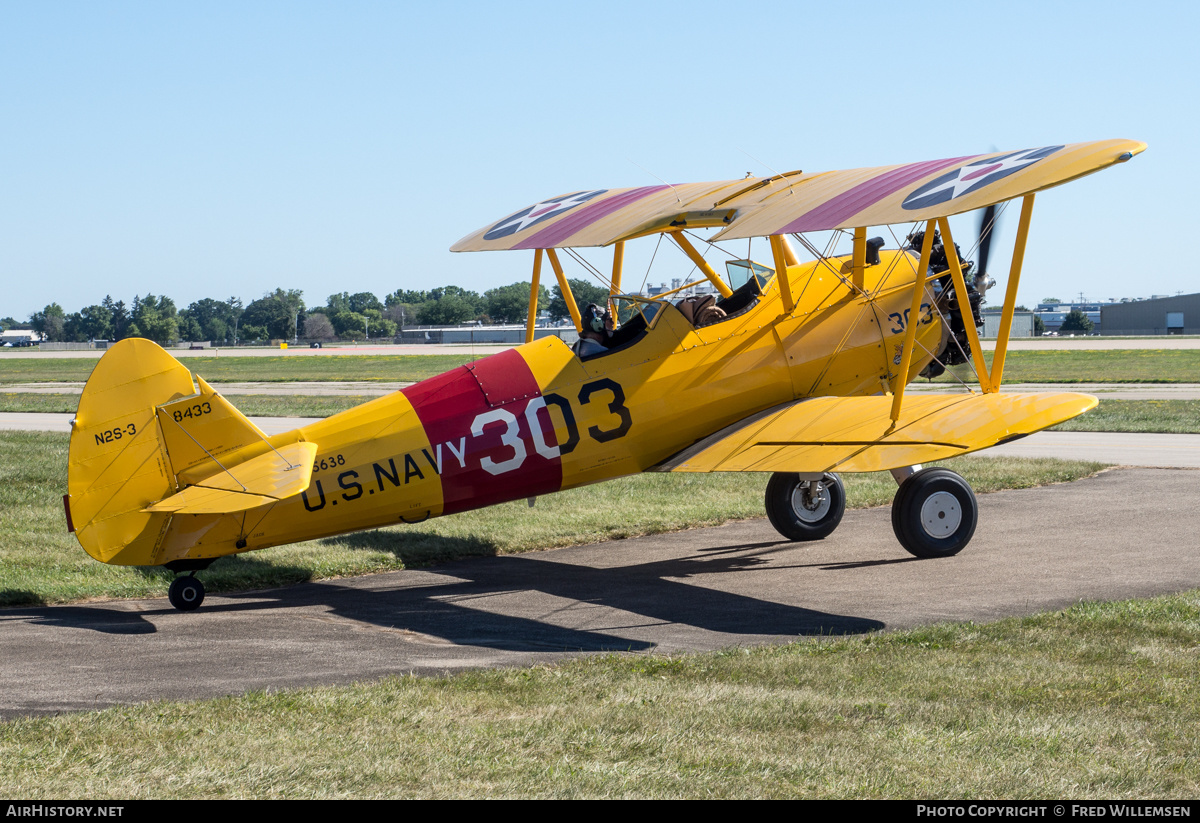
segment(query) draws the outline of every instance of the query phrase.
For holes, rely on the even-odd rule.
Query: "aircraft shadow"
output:
[[[28,606],[37,606],[44,605],[46,601],[43,596],[36,592],[25,589],[0,589],[0,608]]]
[[[119,611],[100,607],[76,606],[23,607],[0,609],[0,623],[13,620],[62,628],[86,629],[106,634],[123,635],[154,634],[158,629],[141,613]]]
[[[407,568],[417,568],[464,558],[487,557],[497,556],[497,548],[492,542],[476,537],[453,537],[415,530],[380,529],[343,535],[326,540],[346,548],[386,552],[401,560]]]
[[[538,555],[512,555],[464,560],[422,570],[419,577],[395,576],[395,588],[375,589],[333,582],[307,583],[281,589],[223,594],[202,606],[204,612],[258,612],[275,608],[323,607],[338,617],[390,630],[415,633],[456,644],[518,652],[650,650],[660,644],[656,638],[696,630],[729,635],[729,645],[768,638],[861,634],[885,628],[881,621],[805,608],[711,587],[730,575],[779,573],[811,566],[778,562],[794,545],[779,541],[704,549],[688,556],[599,568]],[[65,628],[80,628],[110,634],[154,634],[157,630],[152,617],[173,612],[164,602],[163,609],[140,613],[85,606],[27,607],[0,610],[0,620],[19,619]],[[254,575],[255,559],[238,557],[239,566],[222,575],[226,581]],[[703,575],[705,586],[687,582]],[[302,580],[309,573],[296,569]]]
[[[680,581],[700,575],[728,575],[749,572],[770,574],[783,569],[768,556],[791,549],[790,543],[729,547],[720,552],[602,569],[522,554],[458,562],[423,570],[421,583],[384,590],[370,590],[328,583],[302,586],[279,591],[276,604],[262,603],[262,594],[231,596],[255,601],[222,607],[236,610],[323,605],[342,618],[437,637],[454,643],[518,651],[578,650],[583,651],[651,649],[657,643],[631,639],[615,632],[626,630],[644,637],[656,627],[675,626],[731,635],[730,644],[746,636],[821,636],[869,633],[886,627],[878,620],[833,614]],[[445,582],[429,582],[429,577],[443,577]],[[606,610],[626,612],[625,619]]]
[[[156,614],[171,613],[175,610],[164,602],[163,607],[155,611],[128,612],[97,606],[46,605],[43,597],[27,590],[0,590],[0,602],[13,604],[0,607],[0,623],[14,619],[51,626],[91,630],[108,634],[154,634],[158,628],[147,618]],[[237,555],[223,560],[201,576],[211,592],[226,588],[243,590],[257,586],[278,586],[281,582],[304,583],[312,579],[312,570],[299,566],[285,567],[264,562],[253,556]],[[173,573],[160,567],[133,567],[133,571],[146,578],[161,578],[166,582],[175,577]]]

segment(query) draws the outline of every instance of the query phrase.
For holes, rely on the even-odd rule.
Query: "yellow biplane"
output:
[[[459,512],[643,472],[769,472],[765,512],[788,540],[823,539],[837,527],[846,504],[839,472],[891,471],[900,483],[891,514],[899,542],[918,558],[955,555],[976,529],[977,505],[969,485],[954,472],[919,464],[991,447],[1081,414],[1098,401],[1082,394],[999,394],[1034,193],[1127,160],[1145,149],[1139,141],[1113,140],[953,158],[895,166],[678,185],[579,191],[535,203],[459,241],[452,251],[531,250],[534,258],[525,343],[294,431],[268,437],[205,382],[152,342],[126,339],[105,353],[84,389],[70,440],[68,518],[87,553],[105,563],[164,566],[178,573],[169,597],[179,610],[197,609],[205,592],[195,573],[228,554]],[[985,366],[977,330],[980,299],[993,280],[959,253],[946,218],[1023,197],[997,345],[990,370]],[[696,282],[651,297],[621,294],[625,244],[640,237],[674,243],[698,273]],[[557,250],[585,263],[576,248],[612,247],[611,266],[603,274],[620,327],[605,326],[603,306],[577,307]],[[554,336],[536,338],[537,297],[545,260],[553,270],[583,344],[573,348]],[[963,362],[973,365],[979,387],[953,393],[904,395],[909,381]],[[695,245],[766,237],[770,259],[727,259],[723,277]],[[843,232],[853,249],[841,257],[821,252],[806,234]],[[892,250],[868,236],[868,227],[903,225],[915,229]],[[815,257],[801,262],[793,240]]]

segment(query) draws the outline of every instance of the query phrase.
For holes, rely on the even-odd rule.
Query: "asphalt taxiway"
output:
[[[1,717],[103,708],[153,699],[193,699],[260,690],[343,683],[407,673],[435,675],[476,667],[554,662],[593,652],[672,653],[916,626],[941,621],[983,621],[1062,608],[1080,601],[1142,597],[1200,587],[1200,470],[1117,469],[1075,483],[982,495],[978,530],[970,546],[953,559],[917,560],[905,554],[892,535],[889,508],[849,511],[837,532],[822,542],[797,544],[782,541],[765,520],[564,549],[460,562],[426,570],[405,571],[208,598],[197,613],[177,613],[162,599],[0,610]]]

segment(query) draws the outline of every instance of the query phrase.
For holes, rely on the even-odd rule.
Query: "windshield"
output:
[[[628,295],[616,295],[611,298],[616,310],[616,320],[619,325],[624,325],[639,315],[644,319],[646,328],[652,327],[652,322],[663,306],[663,302],[638,296]]]
[[[727,275],[730,288],[735,290],[745,284],[753,277],[757,279],[760,290],[765,287],[775,273],[774,269],[763,266],[750,260],[732,260],[726,262]]]

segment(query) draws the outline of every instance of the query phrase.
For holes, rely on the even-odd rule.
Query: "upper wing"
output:
[[[764,414],[756,415],[704,439],[656,467],[660,471],[697,472],[731,471],[790,472],[860,472],[886,470],[961,455],[1028,434],[1083,413],[1098,404],[1096,398],[1076,393],[994,394],[908,395],[900,419],[893,428],[889,416],[891,396],[810,398]]]
[[[1109,140],[960,157],[900,165],[809,174],[794,172],[768,178],[574,192],[534,204],[460,240],[450,250],[465,251],[601,246],[647,233],[685,227],[722,226],[723,230],[712,239],[730,239],[845,228],[915,222],[964,212],[1049,188],[1129,159],[1147,148],[1144,143],[1128,140]]]
[[[602,246],[627,237],[637,236],[642,228],[655,226],[665,217],[669,221],[690,211],[710,211],[720,207],[713,206],[750,184],[761,185],[763,181],[756,179],[574,192],[545,200],[521,210],[464,238],[451,247],[451,251],[469,251]],[[724,224],[726,216],[733,216],[736,210],[727,207],[710,216]]]

